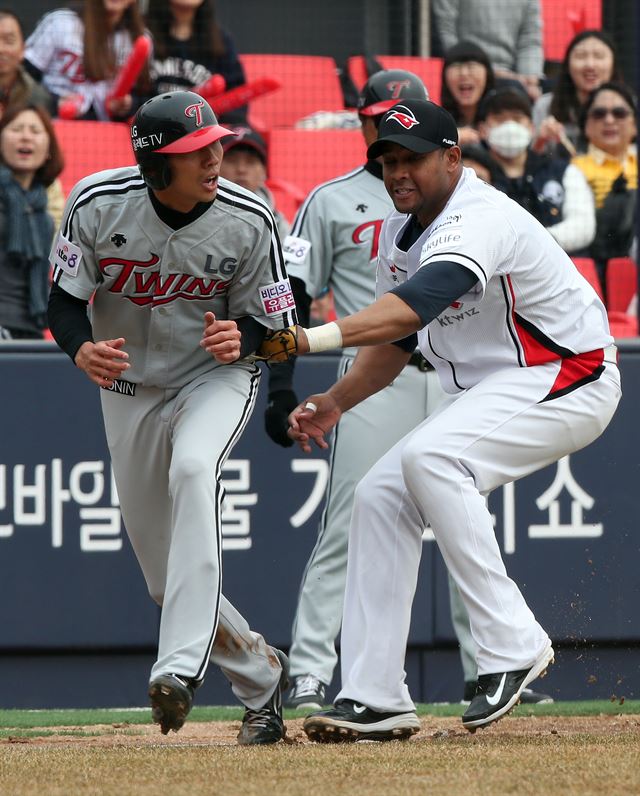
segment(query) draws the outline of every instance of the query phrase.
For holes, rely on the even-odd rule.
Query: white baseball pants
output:
[[[617,365],[606,363],[600,378],[544,403],[561,366],[556,362],[534,367],[505,369],[491,375],[474,387],[448,399],[429,417],[381,458],[357,488],[352,519],[342,635],[342,689],[337,699],[348,698],[382,711],[402,712],[414,709],[405,681],[404,659],[422,544],[422,528],[429,522],[448,568],[456,581],[469,614],[472,634],[478,648],[477,659],[479,675],[528,668],[550,641],[515,584],[507,575],[484,496],[503,484],[522,478],[591,443],[606,429],[621,396]]]

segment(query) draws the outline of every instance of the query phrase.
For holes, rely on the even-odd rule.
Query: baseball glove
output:
[[[297,350],[297,328],[294,326],[283,329],[269,331],[259,347],[251,358],[255,360],[270,362],[280,362],[285,361],[296,354]]]

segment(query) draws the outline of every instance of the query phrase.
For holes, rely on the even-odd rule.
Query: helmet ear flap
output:
[[[170,185],[171,179],[171,170],[168,156],[151,152],[150,155],[139,157],[139,167],[143,178],[146,184],[153,190],[164,190]]]

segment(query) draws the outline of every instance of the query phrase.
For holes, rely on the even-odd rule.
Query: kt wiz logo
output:
[[[394,110],[387,115],[385,121],[390,121],[392,120],[398,122],[403,127],[408,130],[415,126],[421,124],[415,117],[412,111],[405,106],[397,106],[403,110]]]

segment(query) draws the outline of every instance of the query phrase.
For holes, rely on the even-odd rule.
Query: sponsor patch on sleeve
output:
[[[55,246],[55,252],[52,264],[54,268],[58,267],[71,277],[77,277],[80,263],[82,259],[82,252],[80,248],[66,239],[62,233],[59,233]]]
[[[462,229],[443,229],[431,234],[422,249],[420,260],[421,265],[440,250],[444,252],[450,251],[454,251],[460,247],[463,241]]]
[[[295,302],[288,278],[259,288],[260,297],[265,314],[268,315],[285,312],[295,307]]]
[[[283,246],[283,252],[286,262],[299,265],[303,264],[312,245],[310,241],[290,235],[284,239]]]

